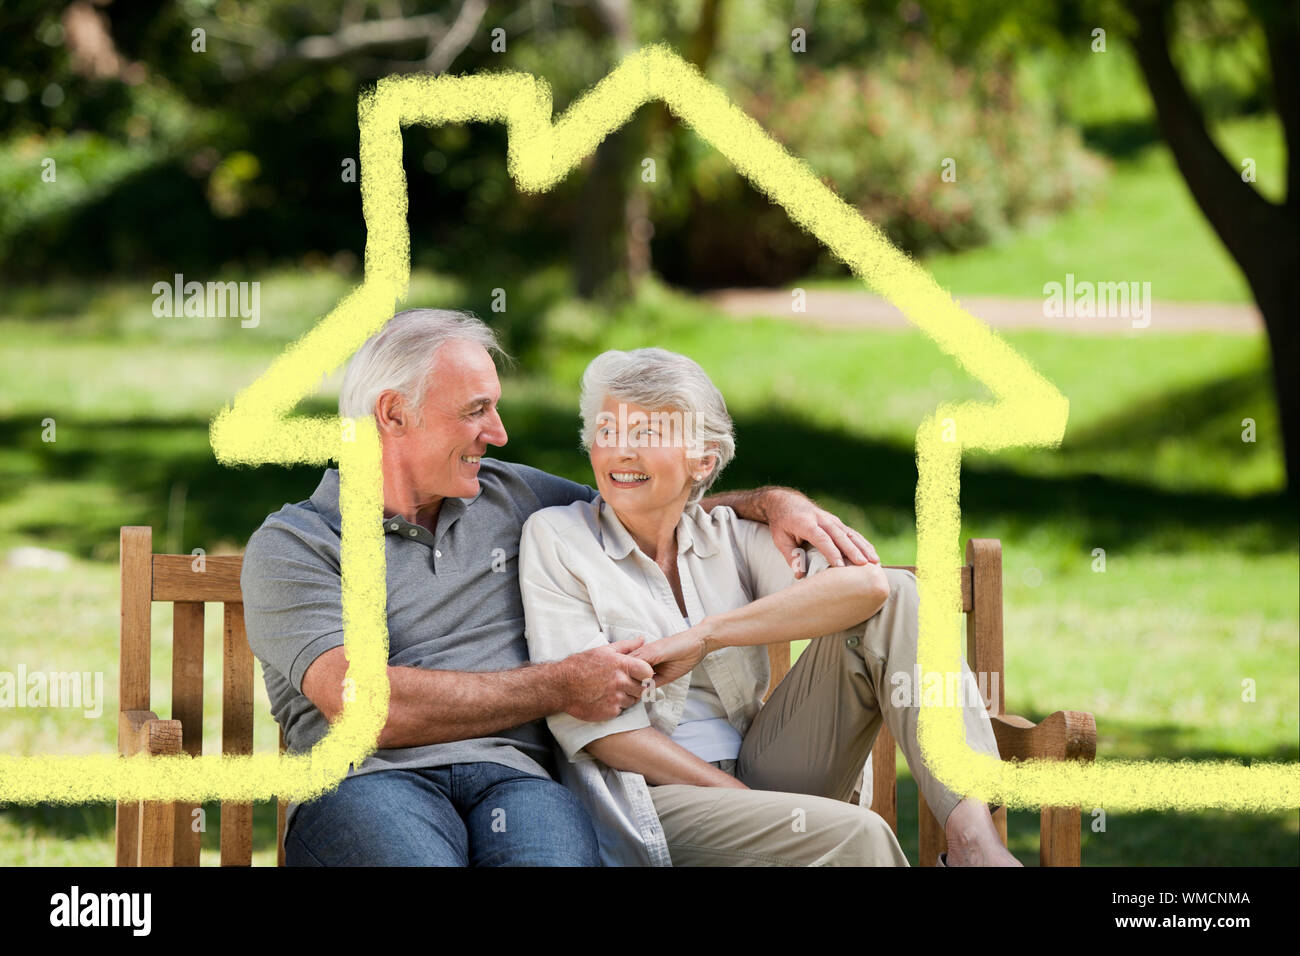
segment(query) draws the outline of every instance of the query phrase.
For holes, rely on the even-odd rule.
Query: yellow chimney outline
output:
[[[959,465],[964,447],[995,451],[1015,446],[1059,447],[1068,417],[1068,400],[1020,354],[964,309],[924,271],[690,65],[665,46],[652,44],[633,53],[553,123],[551,88],[530,74],[386,77],[359,99],[361,190],[367,233],[364,281],[213,419],[209,438],[222,464],[340,464],[344,643],[356,692],[326,736],[306,755],[261,754],[239,757],[0,756],[0,803],[79,803],[112,800],[307,800],[328,791],[375,748],[388,703],[386,601],[379,443],[373,422],[331,417],[289,417],[294,407],[389,319],[408,292],[410,264],[406,182],[402,164],[402,126],[504,121],[508,130],[508,170],[523,192],[542,192],[554,186],[642,105],[658,99],[775,202],[995,395],[997,402],[941,403],[918,427],[916,508],[920,602],[919,666],[922,672],[957,672],[961,655],[958,580],[949,570],[960,563]],[[959,792],[1012,807],[1073,806],[1119,810],[1216,808],[1257,812],[1300,806],[1300,764],[1257,763],[1249,767],[1229,761],[1003,762],[968,749],[958,707],[923,706],[919,721],[921,752],[938,777]]]

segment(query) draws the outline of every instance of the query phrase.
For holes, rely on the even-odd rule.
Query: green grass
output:
[[[1052,220],[1029,225],[1000,241],[959,253],[933,255],[922,262],[942,287],[958,296],[987,296],[1041,299],[1046,282],[1063,281],[1067,273],[1092,281],[1150,281],[1152,299],[1169,301],[1253,303],[1246,281],[1198,209],[1163,142],[1153,142],[1131,151],[1125,140],[1105,144],[1117,154],[1113,171],[1094,202],[1074,207]],[[1272,116],[1265,118],[1239,118],[1217,125],[1213,135],[1236,169],[1246,156],[1256,160],[1257,187],[1265,197],[1279,202],[1284,190],[1285,150],[1280,123]],[[862,288],[860,281],[849,276],[805,281],[806,288]],[[1144,125],[1120,125],[1121,136],[1133,135],[1143,143]]]
[[[1297,760],[1297,518],[1294,503],[1280,496],[1281,458],[1262,340],[1209,334],[1067,338],[1028,330],[1005,335],[1072,401],[1070,422],[1062,448],[970,457],[963,470],[963,535],[1004,539],[1008,710],[1036,720],[1059,708],[1089,710],[1098,717],[1100,758]],[[86,287],[64,299],[19,288],[0,298],[0,378],[0,551],[21,543],[57,548],[76,556],[68,571],[6,569],[0,611],[0,669],[101,671],[109,716],[116,710],[116,528],[129,522],[153,525],[157,549],[236,550],[267,512],[311,493],[317,469],[224,469],[213,462],[206,432],[210,416],[351,286],[344,276],[264,276],[264,316],[258,329],[148,318],[148,282]],[[799,486],[867,532],[888,564],[915,562],[913,430],[938,401],[987,398],[957,363],[915,331],[807,329],[776,321],[733,321],[693,301],[652,288],[636,306],[606,313],[569,304],[539,314],[545,344],[533,365],[507,380],[503,413],[511,438],[501,455],[589,481],[588,466],[576,449],[576,390],[581,369],[596,350],[654,343],[696,356],[723,390],[737,423],[739,452],[723,483],[740,488],[774,482]],[[1084,832],[1088,863],[1292,863],[1300,845],[1294,812],[1262,815],[1109,813],[1106,833]],[[100,808],[8,808],[0,813],[0,863],[110,863],[112,809]],[[111,752],[114,724],[61,711],[17,710],[0,723],[0,749],[11,754]],[[1012,814],[1012,847],[1025,860],[1036,858],[1036,826],[1029,814]],[[460,301],[462,286],[421,274],[418,301]],[[153,673],[158,712],[167,715],[166,643],[158,640]],[[905,850],[915,856],[915,819],[903,774],[900,831]],[[259,681],[257,747],[273,750],[276,737]],[[272,854],[273,819],[267,806],[258,818],[258,862]],[[328,410],[339,378],[334,375],[311,407]],[[207,714],[216,715],[220,676],[211,668]],[[1258,441],[1241,442],[1241,418],[1256,418]],[[40,440],[44,417],[56,419],[57,441]],[[155,634],[169,634],[168,611],[156,609]],[[1242,703],[1241,681],[1256,682],[1256,700]],[[204,744],[214,746],[220,729],[210,717]],[[1096,548],[1105,550],[1105,572],[1093,569]]]

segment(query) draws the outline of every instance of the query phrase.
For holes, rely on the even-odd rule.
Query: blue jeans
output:
[[[336,790],[298,808],[284,841],[287,866],[600,866],[598,847],[591,820],[573,793],[555,781],[488,761],[414,770],[385,770],[345,778]]]

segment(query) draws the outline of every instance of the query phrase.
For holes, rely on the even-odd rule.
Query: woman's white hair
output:
[[[700,501],[725,467],[735,456],[734,426],[722,395],[702,368],[687,356],[657,348],[643,348],[630,351],[606,351],[592,360],[583,374],[580,408],[582,418],[581,441],[583,450],[590,453],[606,396],[653,411],[681,412],[684,427],[679,434],[685,439],[688,458],[699,459],[712,454],[715,462],[704,478],[692,481],[691,492],[686,503],[688,507]]]
[[[365,419],[374,415],[375,405],[381,393],[389,389],[397,392],[411,411],[417,424],[422,420],[421,409],[428,378],[437,350],[448,341],[464,340],[480,344],[491,354],[507,358],[491,328],[471,313],[437,309],[410,309],[397,314],[377,333],[365,342],[353,356],[346,369],[339,397],[339,416]]]

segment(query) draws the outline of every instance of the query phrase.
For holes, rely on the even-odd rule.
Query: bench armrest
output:
[[[990,716],[1000,756],[1004,759],[1073,759],[1091,761],[1095,759],[1097,738],[1095,718],[1090,712],[1059,711],[1050,715],[1037,724],[1017,715]]]

